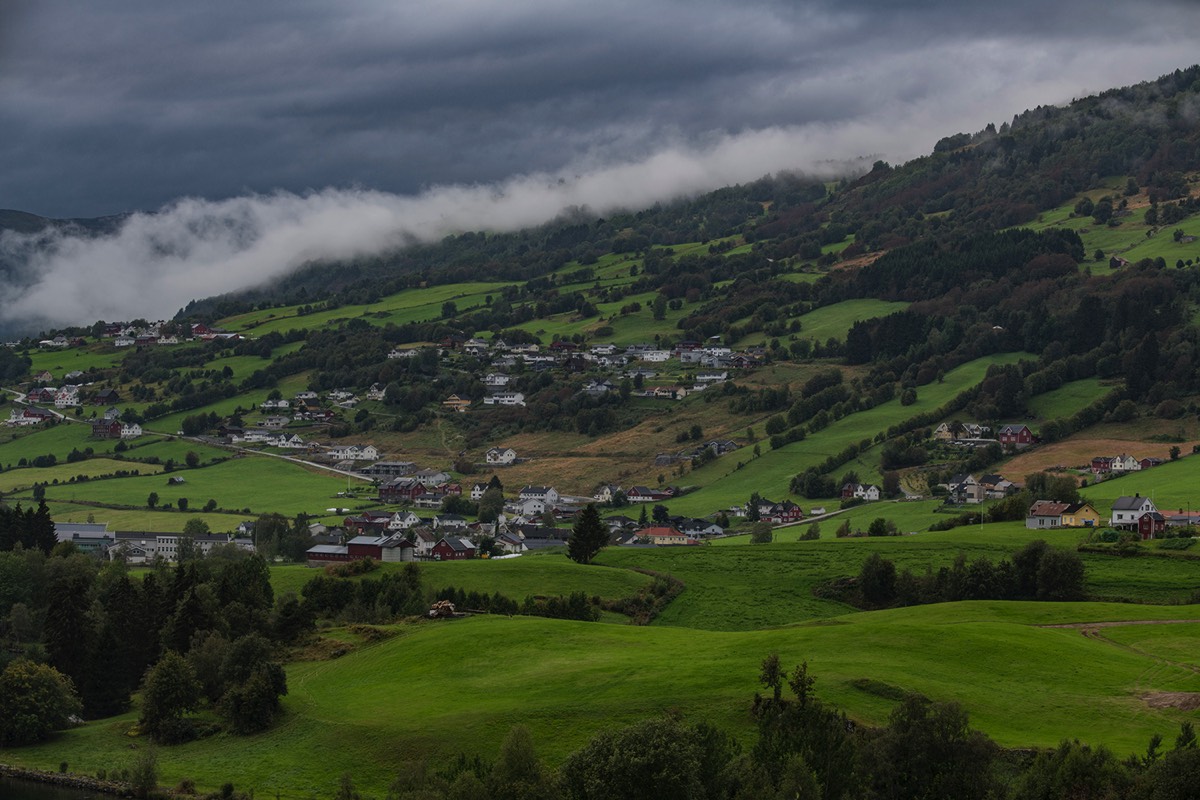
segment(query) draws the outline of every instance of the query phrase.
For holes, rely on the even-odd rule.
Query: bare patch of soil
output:
[[[1167,708],[1174,708],[1189,711],[1200,709],[1200,693],[1178,692],[1154,692],[1141,695],[1141,699],[1150,707],[1158,709]]]

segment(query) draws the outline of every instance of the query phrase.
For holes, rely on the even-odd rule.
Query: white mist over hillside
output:
[[[583,167],[569,172],[519,176],[495,185],[435,187],[412,197],[362,189],[327,189],[300,195],[290,193],[256,194],[222,200],[182,199],[154,213],[133,213],[114,234],[95,236],[59,232],[30,235],[8,232],[0,237],[0,251],[11,260],[25,261],[32,284],[0,286],[0,319],[8,328],[89,324],[95,321],[169,317],[190,300],[266,284],[312,261],[342,259],[382,252],[468,230],[511,231],[548,222],[569,209],[585,208],[599,216],[620,208],[635,209],[757,178],[780,169],[796,169],[825,179],[850,172],[849,157],[874,150],[877,130],[844,125],[838,129],[770,129],[721,138],[705,148],[667,148],[643,160],[612,166]]]

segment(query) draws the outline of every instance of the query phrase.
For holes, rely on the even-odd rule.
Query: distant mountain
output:
[[[127,218],[128,214],[111,215],[97,218],[78,218],[62,219],[48,218],[18,210],[0,209],[0,232],[9,231],[26,234],[40,232],[50,228],[83,230],[96,234],[112,233]]]

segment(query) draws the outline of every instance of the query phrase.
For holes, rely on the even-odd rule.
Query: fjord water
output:
[[[5,777],[0,777],[0,799],[5,800],[85,800],[89,799],[98,800],[107,796],[99,793],[45,784]]]

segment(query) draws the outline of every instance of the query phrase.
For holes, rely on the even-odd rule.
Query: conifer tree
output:
[[[568,556],[577,563],[589,564],[592,560],[608,542],[608,530],[601,520],[594,504],[589,504],[580,514],[578,520],[575,524],[568,545]]]

